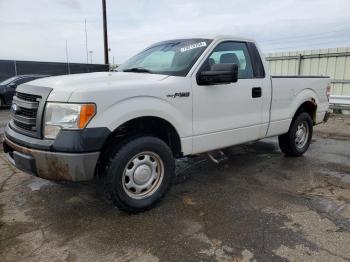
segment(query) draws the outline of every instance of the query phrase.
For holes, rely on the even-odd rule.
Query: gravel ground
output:
[[[4,128],[7,123],[9,120],[9,110],[5,109],[0,109],[0,133],[1,135],[4,131]]]
[[[102,185],[95,183],[54,183],[24,174],[9,166],[0,152],[0,261],[236,261],[350,261],[350,145],[349,118],[336,116],[328,124],[318,127],[310,149],[302,158],[285,157],[280,151],[275,138],[260,141],[227,149],[228,160],[218,165],[203,157],[178,161],[176,182],[169,194],[157,208],[142,214],[130,215],[119,211],[104,199]],[[0,128],[8,112],[0,111]]]
[[[328,121],[327,123],[320,125],[316,126],[315,131],[316,135],[325,138],[329,137],[333,138],[342,139],[350,139],[350,115],[333,115]]]

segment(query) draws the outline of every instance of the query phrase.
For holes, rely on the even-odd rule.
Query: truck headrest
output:
[[[239,67],[239,60],[236,54],[232,53],[225,53],[220,56],[220,63],[226,64],[224,63],[237,64]]]

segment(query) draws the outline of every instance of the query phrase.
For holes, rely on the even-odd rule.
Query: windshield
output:
[[[12,77],[1,82],[0,81],[0,85],[6,85],[12,82],[18,78],[15,76],[13,77]]]
[[[138,73],[138,72],[170,75],[175,76],[186,76],[193,65],[211,42],[213,40],[205,39],[184,39],[182,40],[174,40],[158,43],[144,50],[127,61],[117,68],[117,71],[132,72]]]

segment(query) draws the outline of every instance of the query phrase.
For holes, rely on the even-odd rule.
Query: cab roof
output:
[[[251,42],[255,43],[256,42],[252,39],[240,37],[235,36],[231,35],[220,35],[210,34],[206,34],[204,35],[197,35],[180,38],[177,38],[178,39],[209,39],[218,41],[227,40],[238,41],[247,42]],[[172,41],[170,40],[176,40],[176,38],[168,40]]]

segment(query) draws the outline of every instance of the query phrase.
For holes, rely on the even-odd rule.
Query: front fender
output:
[[[113,131],[126,122],[133,119],[141,117],[152,116],[161,118],[167,121],[175,127],[181,139],[191,136],[192,128],[192,111],[190,105],[184,104],[180,105],[177,103],[184,103],[183,101],[177,100],[177,102],[170,101],[151,96],[143,96],[141,97],[133,97],[122,100],[112,105],[103,111],[98,113],[89,124],[89,127],[102,127],[100,126],[108,127],[109,130]]]

